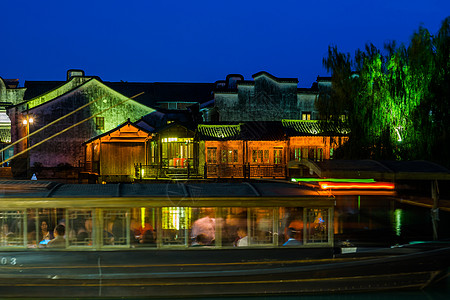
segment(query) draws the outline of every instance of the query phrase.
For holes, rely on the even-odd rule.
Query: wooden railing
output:
[[[235,164],[205,164],[205,168],[204,177],[207,178],[285,178],[287,174],[286,171],[286,165],[282,164],[272,165],[267,165]]]
[[[199,175],[198,169],[190,163],[187,163],[182,166],[171,166],[171,167],[155,163],[149,165],[135,164],[135,175],[134,173],[136,179],[154,179],[163,178],[180,177],[189,178],[194,177],[198,177]]]

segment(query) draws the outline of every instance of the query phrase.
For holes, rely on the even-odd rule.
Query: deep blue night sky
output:
[[[84,69],[87,75],[96,75],[106,81],[165,82],[213,82],[224,78],[228,73],[238,73],[250,80],[252,74],[264,70],[278,77],[292,77],[300,79],[299,87],[309,87],[318,75],[325,76],[329,75],[321,64],[329,44],[335,44],[343,51],[353,53],[370,41],[381,49],[386,41],[393,40],[406,43],[412,34],[421,24],[432,33],[436,33],[443,19],[450,15],[450,0],[419,1],[415,0],[345,1],[255,0],[225,1],[203,0],[196,1],[160,0],[96,1],[27,0],[23,1],[10,1],[2,5],[0,23],[2,30],[0,76],[4,78],[19,78],[22,87],[25,80],[65,80],[66,69],[76,68]]]

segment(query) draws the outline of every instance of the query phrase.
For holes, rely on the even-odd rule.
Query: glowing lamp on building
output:
[[[25,119],[22,121],[23,125],[32,124],[33,124],[34,121],[32,117],[27,117],[29,118]]]

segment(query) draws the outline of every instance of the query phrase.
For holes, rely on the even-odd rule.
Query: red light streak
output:
[[[364,183],[347,183],[325,182],[320,182],[320,187],[323,189],[377,189],[382,189],[387,190],[385,189],[391,190],[395,189],[395,184],[387,182]]]

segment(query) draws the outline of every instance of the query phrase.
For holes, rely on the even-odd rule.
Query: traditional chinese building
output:
[[[128,119],[135,121],[155,110],[119,93],[107,86],[99,78],[86,76],[82,73],[75,76],[69,76],[67,82],[45,93],[8,108],[8,112],[12,125],[11,135],[13,141],[18,141],[23,137],[30,136],[15,146],[14,152],[19,153],[26,149],[28,149],[21,158],[14,159],[13,163],[27,162],[17,166],[13,170],[16,176],[22,175],[34,165],[40,165],[52,167],[60,165],[78,166],[84,159],[84,150],[82,146],[83,142],[95,136],[105,133],[121,124]],[[32,118],[34,122],[25,122]]]
[[[332,158],[333,150],[346,141],[348,130],[327,122],[298,120],[283,120],[281,121],[251,122],[243,122],[236,124],[198,125],[199,155],[200,164],[204,163],[205,177],[246,177],[250,178],[261,177],[284,178],[289,176],[288,162],[304,159],[319,161]]]
[[[215,106],[205,110],[206,120],[214,120],[214,115],[218,114],[217,120],[224,122],[257,121],[279,121],[283,119],[304,120],[315,120],[319,119],[319,115],[315,105],[319,95],[319,91],[321,87],[331,84],[331,78],[323,77],[318,77],[318,81],[310,88],[297,88],[298,82],[298,78],[278,78],[264,71],[253,74],[253,80],[244,80],[244,76],[237,74],[228,75],[225,81],[217,81],[214,93],[215,99]]]
[[[317,121],[319,116],[315,106],[321,87],[328,88],[330,84],[329,78],[319,77],[311,88],[297,88],[298,80],[294,78],[278,78],[264,71],[254,74],[252,81],[245,80],[240,74],[231,74],[223,81],[218,81],[214,84],[105,82],[94,76],[86,76],[82,70],[68,70],[66,81],[52,82],[26,82],[26,93],[18,96],[7,111],[12,124],[11,131],[11,140],[16,143],[14,153],[24,153],[13,160],[16,176],[30,175],[30,167],[78,166],[86,172],[95,174],[106,181],[119,181],[132,178],[158,178],[179,176],[228,177],[287,177],[289,173],[289,161],[304,159],[321,160],[332,157],[333,150],[345,141],[346,131],[331,124]]]
[[[6,107],[8,106],[17,104],[23,97],[25,90],[24,88],[19,88],[18,86],[19,82],[18,79],[2,79],[0,76],[0,152],[0,162],[5,162],[0,164],[0,177],[6,177],[11,176],[10,163],[11,162],[7,160],[13,155],[13,149],[14,148],[10,147],[11,141],[11,121],[6,112]]]
[[[68,70],[66,81],[27,81],[21,96],[15,97],[16,101],[8,109],[8,114],[13,126],[10,134],[13,142],[18,141],[29,133],[29,137],[24,139],[14,147],[14,153],[25,152],[13,161],[16,176],[30,176],[30,169],[34,166],[54,167],[61,166],[81,166],[85,158],[83,143],[107,132],[122,124],[128,119],[132,122],[145,118],[146,124],[152,127],[162,127],[174,120],[180,120],[189,123],[201,118],[198,111],[198,106],[203,102],[212,99],[213,83],[149,83],[105,82],[95,76],[86,76],[82,70]],[[24,120],[33,119],[33,123],[23,124]]]
[[[149,153],[150,143],[154,135],[146,129],[142,127],[132,123],[128,120],[127,122],[84,143],[85,147],[85,172],[99,175],[99,181],[112,182],[128,182],[135,178],[135,165],[147,165],[149,161]]]

